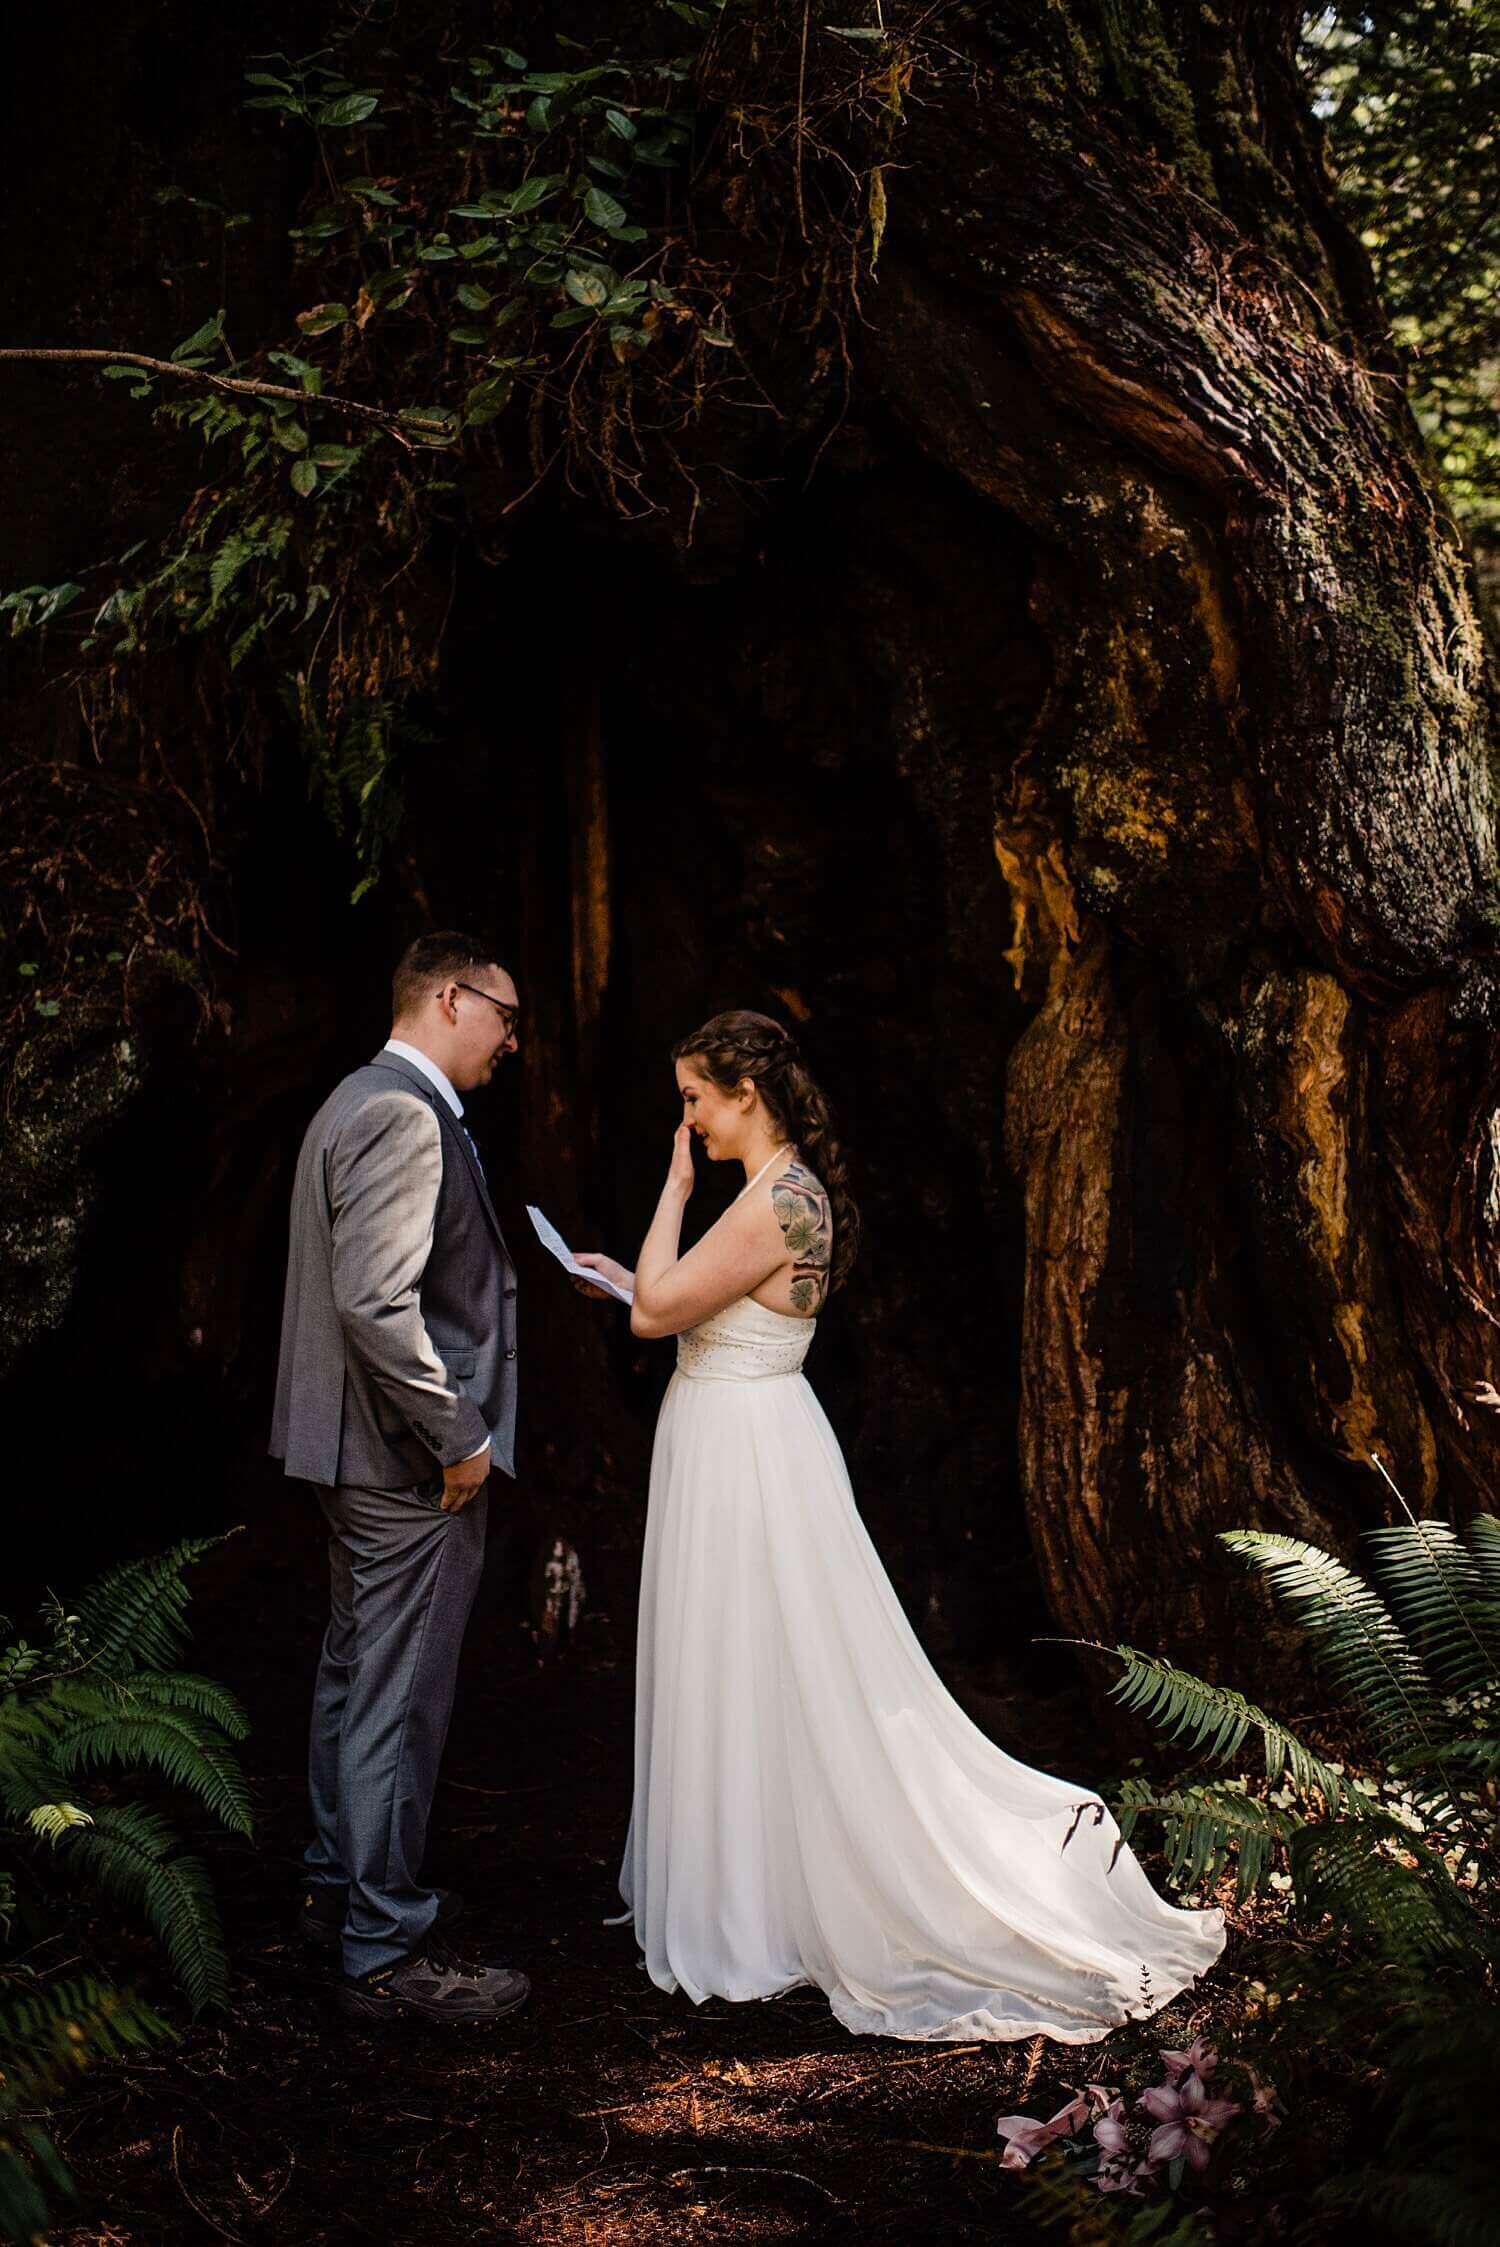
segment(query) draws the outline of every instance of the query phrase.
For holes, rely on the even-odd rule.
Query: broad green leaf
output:
[[[610,130],[625,141],[633,141],[637,136],[637,128],[629,115],[616,108],[610,108],[605,110],[605,121]]]
[[[215,315],[175,349],[172,354],[173,361],[181,363],[191,355],[205,353],[221,340],[226,311],[222,307]]]
[[[290,471],[290,479],[293,490],[301,497],[307,497],[315,490],[318,482],[318,469],[310,459],[300,459],[294,463]]]
[[[596,273],[575,269],[567,271],[564,280],[564,287],[576,304],[588,310],[596,310],[605,304],[610,294],[609,282]]]
[[[623,226],[627,218],[626,209],[620,202],[600,188],[590,186],[583,197],[585,211],[594,224],[607,229]]]
[[[507,206],[512,215],[519,215],[537,207],[555,193],[563,182],[555,175],[534,174],[519,185],[507,199]]]
[[[361,123],[371,116],[378,107],[378,94],[362,92],[347,95],[326,105],[316,113],[316,122],[320,127],[341,128]]]
[[[481,347],[487,340],[486,332],[482,329],[469,325],[454,327],[448,331],[450,341],[462,346],[473,347]]]
[[[296,323],[305,335],[312,337],[320,336],[345,323],[349,317],[348,307],[344,303],[331,301],[317,304],[296,316]]]
[[[466,400],[465,419],[470,426],[481,427],[494,420],[502,412],[509,401],[512,386],[507,378],[489,380],[471,389]]]
[[[529,128],[535,133],[544,133],[550,129],[550,97],[540,94],[529,106],[525,116]]]
[[[493,300],[491,292],[480,284],[468,283],[459,286],[455,293],[458,303],[468,310],[475,311],[482,311],[487,309]]]

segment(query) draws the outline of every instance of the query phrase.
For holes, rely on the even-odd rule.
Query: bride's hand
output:
[[[694,1189],[695,1175],[692,1148],[692,1133],[688,1124],[684,1121],[676,1128],[667,1183],[669,1187],[677,1189],[685,1200]]]
[[[633,1290],[635,1274],[609,1256],[596,1252],[576,1252],[575,1262],[601,1272],[618,1286]],[[596,1287],[573,1275],[572,1284],[579,1293],[590,1299],[605,1301],[612,1300],[603,1289]]]

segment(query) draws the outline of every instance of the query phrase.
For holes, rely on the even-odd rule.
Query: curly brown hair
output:
[[[773,1017],[747,1010],[733,1010],[717,1015],[673,1048],[672,1060],[690,1059],[719,1090],[732,1093],[743,1080],[750,1079],[781,1129],[792,1140],[829,1195],[833,1219],[833,1248],[830,1283],[834,1290],[843,1284],[856,1258],[861,1230],[860,1213],[849,1188],[847,1164],[834,1131],[828,1101],[802,1062],[796,1039]]]

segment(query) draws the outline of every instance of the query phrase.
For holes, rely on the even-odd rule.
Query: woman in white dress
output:
[[[634,1804],[619,1886],[653,1982],[693,1998],[762,1999],[815,1984],[850,2031],[933,2041],[1046,2037],[1082,2045],[1158,2008],[1214,1962],[1226,1940],[1221,1912],[1179,1910],[1157,1895],[1097,1795],[1020,1763],[987,1739],[949,1696],[918,1643],[858,1515],[839,1444],[801,1370],[825,1297],[847,1277],[859,1229],[826,1104],[786,1030],[763,1014],[721,1014],[674,1051],[683,1112],[664,1189],[633,1275],[602,1254],[580,1259],[635,1288],[633,1332],[677,1339],[677,1367],[661,1407],[652,1461],[639,1620]],[[692,1137],[712,1160],[743,1164],[745,1189],[694,1248],[679,1253],[681,1220],[694,1183]]]

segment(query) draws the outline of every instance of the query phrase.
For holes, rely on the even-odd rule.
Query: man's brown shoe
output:
[[[340,2008],[351,2019],[368,2022],[418,2019],[437,2024],[498,2020],[521,2007],[530,1992],[528,1977],[514,1969],[463,1958],[441,1943],[429,1943],[426,1949],[362,1977],[344,1977],[336,1994]]]

